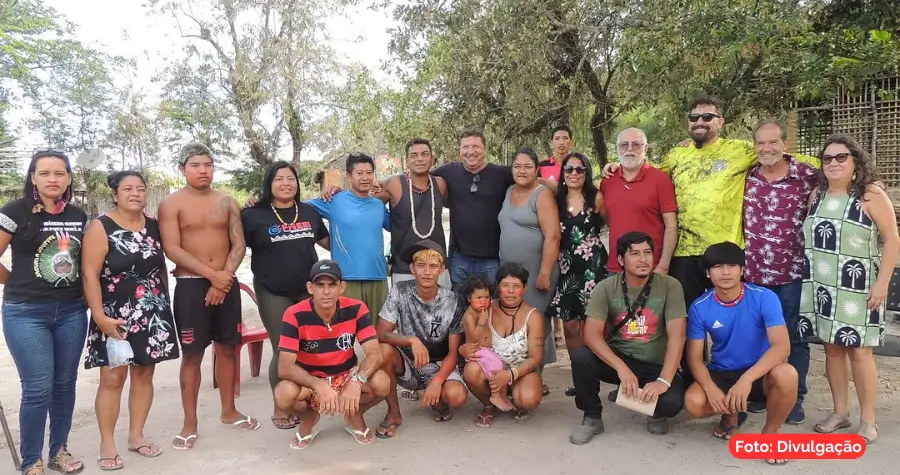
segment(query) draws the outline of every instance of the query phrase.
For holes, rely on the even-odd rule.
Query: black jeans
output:
[[[600,381],[616,385],[620,384],[617,372],[593,353],[586,345],[573,351],[571,364],[576,393],[575,400],[577,408],[582,411],[586,417],[597,419],[602,417],[602,404],[600,394]],[[658,398],[654,416],[670,418],[676,416],[684,407],[684,386],[680,375],[676,373],[671,383],[671,387]],[[642,362],[630,358],[617,353],[636,376],[641,387],[651,382],[656,381],[662,371],[662,365]]]
[[[268,334],[273,351],[273,355],[269,365],[268,376],[270,386],[273,390],[280,380],[278,376],[278,351],[281,332],[281,327],[284,313],[291,306],[310,296],[304,294],[288,297],[276,295],[270,291],[254,277],[253,286],[257,299],[257,305],[261,321]]]
[[[686,309],[689,309],[693,302],[709,289],[713,287],[706,273],[701,256],[684,256],[682,257],[673,257],[671,262],[669,275],[677,279],[682,286]],[[686,343],[681,365],[683,382],[686,388],[695,381],[687,361],[688,352]],[[704,340],[704,360],[708,360],[708,347]]]

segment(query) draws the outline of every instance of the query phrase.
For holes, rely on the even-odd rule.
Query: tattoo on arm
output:
[[[539,368],[543,358],[544,348],[544,339],[543,334],[539,336],[529,336],[529,343],[528,358],[516,368],[519,378],[527,374],[534,372]]]
[[[239,207],[233,197],[225,196],[222,203],[226,210],[228,217],[228,224],[229,236],[231,247],[225,266],[224,270],[230,273],[234,273],[240,265],[246,253],[246,247]]]

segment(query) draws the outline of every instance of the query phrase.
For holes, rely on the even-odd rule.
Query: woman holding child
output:
[[[542,398],[542,380],[537,371],[540,367],[544,352],[544,323],[542,314],[523,300],[529,280],[528,271],[518,264],[504,264],[499,269],[496,278],[500,298],[492,303],[489,298],[493,290],[489,282],[481,276],[475,276],[466,281],[460,290],[470,304],[464,316],[466,343],[459,348],[460,355],[465,358],[464,379],[469,389],[484,405],[483,412],[476,417],[475,425],[484,428],[491,427],[495,407],[503,411],[516,410],[515,420],[525,420],[540,403]],[[512,399],[510,404],[508,390],[512,388]]]

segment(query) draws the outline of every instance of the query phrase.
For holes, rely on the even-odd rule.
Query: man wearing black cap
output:
[[[384,399],[391,385],[389,377],[381,370],[382,355],[368,309],[362,301],[340,296],[347,286],[337,262],[322,259],[312,267],[306,290],[313,296],[288,308],[284,315],[279,350],[279,377],[283,380],[275,387],[275,400],[280,409],[298,416],[301,422],[290,448],[300,450],[309,446],[316,435],[314,428],[321,414],[332,415],[339,414],[345,417],[345,429],[359,444],[368,444],[374,440],[363,416],[366,411]],[[354,344],[358,339],[366,357],[359,363],[354,349]]]
[[[458,350],[463,341],[462,315],[463,309],[456,294],[447,288],[438,286],[438,280],[445,267],[442,248],[432,241],[423,240],[405,249],[401,257],[410,264],[415,280],[395,283],[381,311],[378,327],[378,335],[384,357],[383,368],[391,378],[390,391],[387,397],[388,411],[376,434],[380,438],[392,438],[402,421],[396,390],[396,384],[409,391],[425,390],[420,399],[422,407],[432,407],[435,423],[452,419],[451,410],[463,405],[467,397],[467,390],[458,371]]]
[[[714,288],[706,292],[691,305],[688,314],[688,334],[687,359],[695,379],[685,395],[685,409],[693,418],[707,418],[721,413],[721,419],[713,435],[723,439],[730,439],[746,421],[748,400],[767,404],[767,419],[761,433],[777,433],[794,406],[798,389],[798,373],[787,361],[790,351],[790,340],[779,299],[770,289],[741,282],[745,263],[744,251],[732,242],[722,242],[708,247],[703,256],[703,262]],[[703,348],[708,333],[712,340],[711,359],[708,364],[703,361]],[[784,464],[785,459],[766,459],[769,464]]]

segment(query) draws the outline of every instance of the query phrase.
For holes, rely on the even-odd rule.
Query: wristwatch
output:
[[[360,382],[362,384],[367,384],[367,378],[361,374],[358,373],[354,375],[353,380]]]

